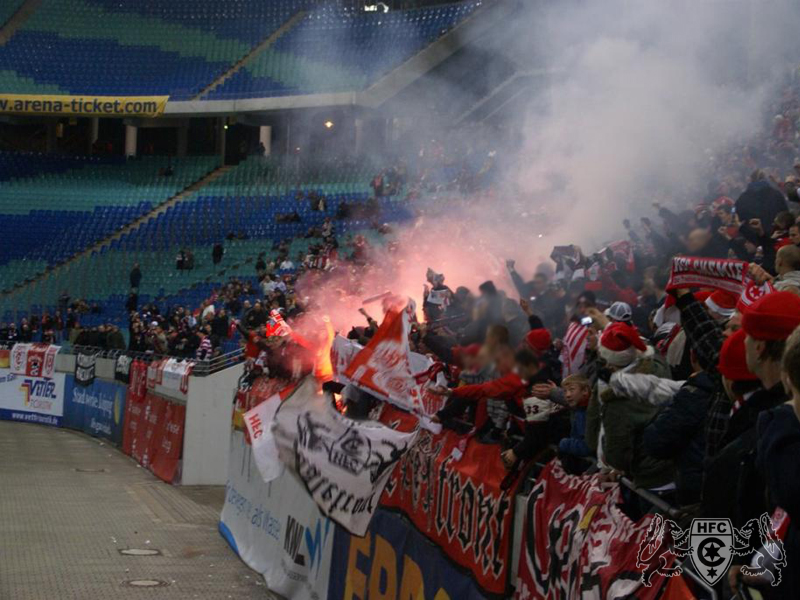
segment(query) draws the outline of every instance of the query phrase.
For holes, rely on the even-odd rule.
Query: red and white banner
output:
[[[12,373],[32,377],[41,377],[49,379],[54,377],[55,371],[55,358],[61,347],[59,346],[37,343],[17,343],[12,347],[10,358],[10,367]]]
[[[695,287],[719,289],[740,295],[745,288],[749,262],[731,259],[720,259],[678,256],[673,258],[670,278],[666,290]]]
[[[243,421],[246,428],[246,441],[252,446],[252,454],[263,480],[267,483],[281,476],[284,470],[283,464],[279,461],[279,455],[272,429],[276,413],[283,399],[287,397],[293,390],[290,386],[280,392],[274,394],[257,404],[243,415]]]
[[[122,448],[124,453],[130,456],[161,479],[169,483],[176,482],[182,453],[186,406],[172,402],[148,391],[152,365],[136,359],[130,366],[130,380],[126,401]]]
[[[587,341],[590,332],[589,328],[580,324],[581,323],[571,322],[564,337],[560,360],[563,366],[563,377],[576,374],[584,364]]]
[[[505,597],[510,571],[514,497],[516,485],[505,491],[501,486],[508,473],[502,463],[499,446],[483,444],[473,437],[468,438],[444,429],[439,435],[421,430],[418,442],[403,456],[391,475],[381,498],[381,506],[400,511],[454,562],[469,572],[480,587],[489,594]],[[380,420],[390,426],[407,429],[416,419],[386,404]]]
[[[745,286],[737,303],[737,309],[740,312],[744,312],[751,305],[765,295],[772,293],[776,291],[773,285],[769,280],[760,285],[750,278],[748,278]]]
[[[618,486],[611,488],[603,487],[598,476],[575,476],[567,474],[556,459],[545,467],[527,500],[523,538],[515,600],[579,598],[583,600],[652,600],[658,598],[666,579],[659,575],[652,575],[650,588],[642,583],[642,568],[637,567],[637,557],[642,540],[647,537],[651,516],[634,523],[620,510],[621,494]],[[670,566],[675,557],[665,554],[663,567]]]
[[[409,314],[407,310],[390,310],[368,345],[364,348],[339,336],[335,339],[331,351],[334,379],[343,383],[349,383],[380,399],[391,403],[407,411],[427,417],[435,414],[443,405],[445,398],[430,392],[430,385],[444,385],[443,375],[435,370],[433,361],[424,355],[411,352],[408,340]],[[430,423],[425,418],[423,425],[430,428]]]
[[[382,400],[388,401],[410,412],[423,413],[423,408],[420,390],[414,378],[410,362],[410,350],[408,338],[409,328],[409,320],[406,311],[392,309],[387,312],[382,323],[366,347],[355,356],[344,372],[344,376],[355,385]]]
[[[160,383],[163,387],[173,391],[179,392],[184,395],[188,394],[189,378],[192,372],[194,365],[194,361],[183,361],[172,358],[162,362],[159,367],[161,372]]]
[[[186,406],[164,400],[165,409],[160,424],[160,428],[154,432],[150,458],[150,470],[158,477],[168,483],[176,482],[182,451]]]

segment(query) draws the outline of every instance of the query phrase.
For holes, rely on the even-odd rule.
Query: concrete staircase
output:
[[[62,263],[49,268],[43,273],[18,285],[6,293],[0,294],[0,298],[5,297],[11,297],[20,292],[28,286],[36,286],[52,274],[57,272],[61,269],[69,268],[71,264],[80,258],[99,251],[104,247],[130,233],[190,196],[232,169],[232,166],[220,166],[211,171],[198,180],[186,187],[182,191],[166,200],[158,206],[100,241],[78,253]]]
[[[265,49],[271,46],[282,36],[291,29],[307,15],[307,11],[299,11],[259,44],[252,49],[251,51],[205,88],[196,96],[191,100],[198,100],[218,87],[261,53]]]
[[[0,25],[0,45],[5,44],[38,8],[43,0],[26,0],[7,22]]]

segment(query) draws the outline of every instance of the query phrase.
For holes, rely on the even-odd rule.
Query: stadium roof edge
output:
[[[484,5],[461,23],[368,88],[362,91],[228,100],[204,100],[172,101],[167,103],[164,115],[174,117],[229,115],[241,113],[265,112],[338,106],[359,106],[367,108],[377,108],[455,53],[466,44],[476,39],[500,19],[509,16],[517,2],[513,0],[484,0]]]

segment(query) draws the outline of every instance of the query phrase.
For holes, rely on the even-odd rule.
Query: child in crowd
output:
[[[586,412],[592,389],[589,380],[584,376],[576,374],[568,376],[562,383],[563,395],[563,403],[571,410],[571,426],[569,436],[560,440],[558,447],[559,453],[563,458],[568,456],[581,458],[591,456],[591,452],[585,440],[586,422]]]

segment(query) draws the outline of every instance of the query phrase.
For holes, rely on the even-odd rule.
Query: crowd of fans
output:
[[[784,542],[788,557],[800,556],[800,318],[800,163],[800,93],[790,85],[776,104],[769,129],[758,141],[715,158],[707,193],[683,211],[655,202],[652,216],[623,222],[627,237],[591,254],[576,244],[555,247],[548,262],[528,278],[510,258],[506,264],[513,292],[503,292],[501,282],[486,281],[476,290],[448,287],[445,275],[428,270],[422,320],[413,324],[410,341],[414,351],[436,357],[451,383],[433,390],[448,400],[433,420],[493,446],[509,470],[553,447],[566,467],[576,474],[598,469],[605,480],[627,479],[689,515],[731,519],[736,528],[781,506],[792,520]],[[163,315],[155,304],[137,306],[137,291],[143,276],[137,264],[131,271],[129,350],[204,360],[221,354],[227,341],[244,345],[249,366],[273,376],[292,377],[286,360],[302,342],[285,338],[293,319],[307,309],[295,288],[299,277],[308,270],[348,272],[354,293],[358,290],[359,266],[369,268],[368,244],[360,237],[348,241],[349,258],[342,258],[332,220],[307,233],[316,240],[307,253],[290,257],[290,239],[276,243],[277,258],[268,262],[263,254],[257,257],[253,277],[232,278],[196,307],[173,306]],[[668,286],[671,258],[678,255],[749,261],[749,277],[758,285],[770,283],[761,297],[745,304],[738,295],[719,290]],[[432,170],[422,168],[414,176],[403,161],[377,175],[371,185],[376,196],[405,192],[411,200],[428,191],[474,192],[494,170],[494,154],[480,152],[471,166],[452,164],[450,183],[437,182]],[[123,334],[114,326],[79,330],[77,315],[93,307],[64,298],[57,315],[0,327],[0,340],[29,341],[37,329],[46,332],[78,330],[76,344],[124,349]],[[741,574],[741,563],[731,568],[729,586],[743,579],[771,598],[800,598],[800,569],[785,569],[780,587]],[[347,335],[366,345],[380,325],[363,310],[367,322]],[[639,495],[630,495],[624,509],[635,518],[654,508]],[[348,409],[356,417],[369,409],[369,396],[351,399]],[[424,150],[433,162],[446,161],[444,149],[434,141]],[[224,247],[214,248],[215,265],[223,259]]]

